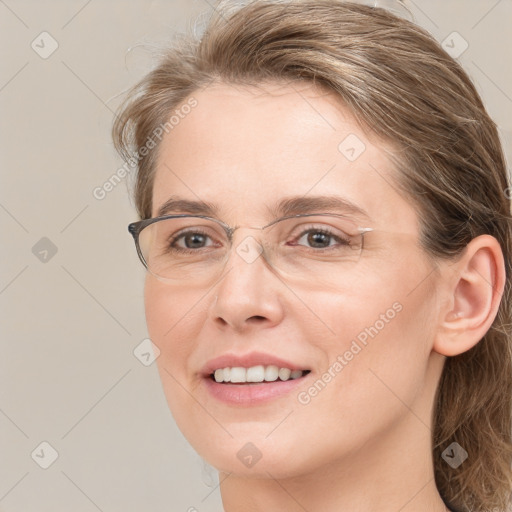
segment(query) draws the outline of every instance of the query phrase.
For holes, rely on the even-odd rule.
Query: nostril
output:
[[[250,316],[250,320],[254,320],[253,319],[258,321],[263,320],[265,320],[265,316],[255,315],[251,317]]]

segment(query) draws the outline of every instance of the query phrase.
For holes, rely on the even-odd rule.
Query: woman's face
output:
[[[264,226],[276,218],[269,208],[285,198],[339,197],[361,209],[332,210],[346,215],[357,226],[373,229],[364,235],[364,247],[357,262],[331,267],[325,281],[308,280],[307,272],[295,276],[276,273],[263,256],[247,261],[236,250],[249,235],[258,240],[258,232],[241,227],[234,232],[233,249],[222,277],[205,287],[204,281],[191,279],[171,284],[147,275],[145,291],[146,312],[149,335],[161,352],[157,361],[167,401],[179,428],[202,457],[224,472],[277,477],[298,475],[353,455],[366,444],[375,448],[407,419],[429,436],[431,399],[445,359],[431,349],[437,316],[436,279],[440,279],[418,244],[418,220],[414,206],[397,192],[384,144],[364,133],[333,96],[305,84],[285,85],[269,84],[262,88],[241,88],[218,84],[192,95],[198,103],[161,141],[153,191],[153,217],[170,196],[216,204],[219,218],[231,226]],[[215,383],[210,376],[214,368],[272,366],[310,371],[305,376],[284,382],[248,383]],[[172,213],[195,213],[178,209]]]

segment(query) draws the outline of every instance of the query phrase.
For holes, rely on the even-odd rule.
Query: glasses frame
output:
[[[250,229],[263,230],[283,220],[295,218],[325,216],[346,218],[356,226],[358,231],[361,236],[361,252],[364,248],[364,236],[366,232],[373,231],[373,228],[365,227],[365,228],[357,226],[357,223],[350,219],[346,215],[326,212],[319,212],[317,213],[298,214],[281,217],[274,220],[262,227],[240,226],[233,227],[219,219],[203,215],[193,214],[174,214],[151,218],[133,222],[128,225],[128,230],[131,234],[135,243],[138,256],[145,268],[150,272],[149,267],[143,255],[139,241],[139,235],[143,229],[152,224],[169,219],[174,218],[190,217],[204,219],[212,221],[222,226],[226,233],[228,240],[231,244],[234,231],[242,227]]]

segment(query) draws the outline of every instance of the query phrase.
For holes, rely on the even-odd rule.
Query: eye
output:
[[[297,240],[297,245],[304,245],[308,244],[310,248],[321,249],[326,249],[337,245],[346,247],[351,245],[351,241],[349,235],[341,236],[325,228],[312,227],[306,229],[301,232]]]
[[[195,252],[194,250],[212,246],[214,244],[212,239],[205,231],[195,228],[172,236],[169,242],[169,249],[178,251],[179,252]],[[213,243],[206,244],[209,239]],[[184,246],[180,243],[183,242]]]

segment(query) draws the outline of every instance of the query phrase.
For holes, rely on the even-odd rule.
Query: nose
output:
[[[282,320],[283,314],[283,296],[286,286],[269,263],[262,246],[252,235],[237,233],[242,236],[233,238],[232,249],[220,280],[213,291],[212,296],[217,296],[217,300],[213,304],[211,309],[213,320],[223,328],[229,326],[240,333],[258,327],[268,327],[278,324]]]

